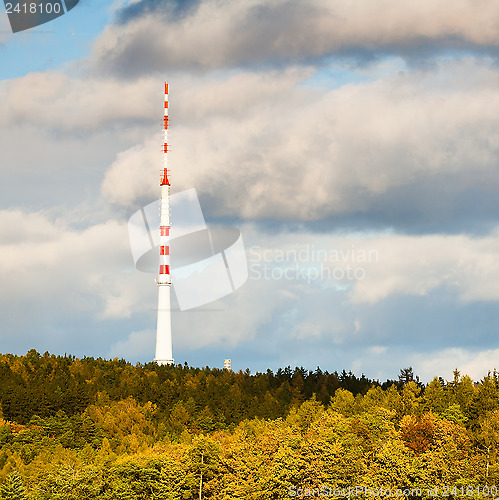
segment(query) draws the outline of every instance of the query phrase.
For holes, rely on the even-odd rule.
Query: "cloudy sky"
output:
[[[224,358],[232,358],[233,369],[267,370],[289,365],[330,371],[346,369],[375,379],[397,378],[400,368],[411,366],[424,382],[438,375],[451,380],[454,367],[478,380],[499,365],[499,6],[496,2],[463,0],[82,0],[74,9],[52,22],[13,35],[3,5],[0,14],[0,291],[0,352],[24,354],[28,349],[145,362],[154,358],[157,288],[154,275],[136,270],[128,236],[128,218],[157,198],[162,142],[163,82],[170,82],[170,161],[174,194],[195,188],[209,226],[238,228],[247,251],[248,281],[233,294],[184,312],[173,302],[174,361],[199,366],[222,366]]]

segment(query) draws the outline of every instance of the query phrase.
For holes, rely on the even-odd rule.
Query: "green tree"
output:
[[[463,413],[466,415],[468,414],[468,410],[473,400],[475,392],[475,388],[472,379],[468,375],[461,377],[456,385],[455,392],[455,402],[459,404]]]
[[[404,415],[413,414],[417,413],[420,403],[421,398],[420,397],[421,390],[419,386],[413,380],[405,384],[401,392],[402,400]]]
[[[419,385],[419,377],[414,375],[412,367],[408,367],[400,370],[399,380],[399,384],[403,386],[404,385],[408,384],[410,382],[414,382]]]
[[[453,404],[441,412],[440,416],[445,419],[449,421],[453,422],[457,424],[464,425],[466,418],[462,411],[461,412],[461,407],[457,404]]]
[[[446,408],[448,407],[448,401],[446,395],[446,390],[442,385],[438,377],[434,377],[428,386],[424,389],[422,405],[425,412],[431,412],[439,414]]]
[[[0,493],[2,500],[25,500],[26,498],[25,492],[22,480],[18,472],[14,471],[7,477],[6,482],[2,485],[0,489]]]

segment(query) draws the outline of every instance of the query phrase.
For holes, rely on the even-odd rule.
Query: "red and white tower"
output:
[[[168,83],[165,83],[164,110],[164,165],[161,172],[160,187],[160,234],[159,243],[160,247],[159,254],[159,276],[157,280],[158,290],[158,307],[157,326],[156,349],[155,362],[161,365],[174,363],[172,352],[171,313],[170,303],[171,287],[169,239],[170,239],[170,185],[168,165],[168,120]]]

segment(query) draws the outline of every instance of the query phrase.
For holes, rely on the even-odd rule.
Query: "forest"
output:
[[[410,368],[402,369],[397,380],[377,381],[350,373],[287,368],[261,373],[190,367],[186,365],[160,366],[153,363],[132,365],[124,360],[111,360],[42,354],[32,349],[24,356],[0,354],[0,498],[12,500],[93,499],[147,500],[236,499],[264,500],[298,498],[449,498],[498,498],[499,466],[497,453],[499,440],[499,374],[494,370],[478,382],[455,370],[451,381],[436,377],[428,384],[421,384]]]

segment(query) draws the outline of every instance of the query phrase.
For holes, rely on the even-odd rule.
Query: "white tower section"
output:
[[[171,314],[170,299],[171,287],[169,242],[170,236],[170,186],[167,155],[168,151],[167,134],[168,136],[168,83],[165,83],[164,120],[164,165],[161,172],[160,189],[160,225],[159,276],[157,280],[158,290],[158,305],[157,328],[156,347],[155,362],[161,365],[174,363],[172,351]]]

